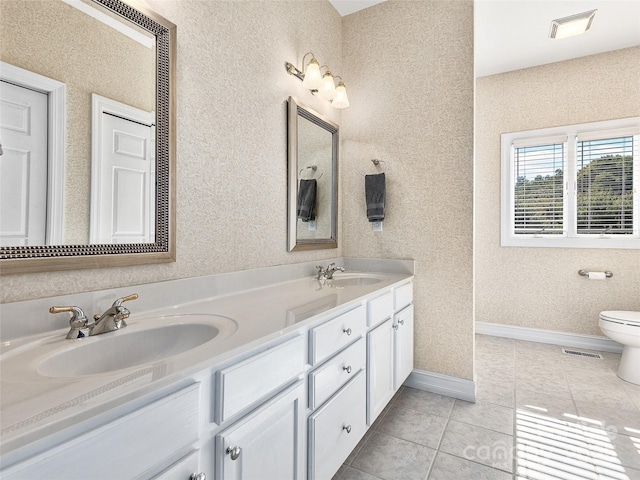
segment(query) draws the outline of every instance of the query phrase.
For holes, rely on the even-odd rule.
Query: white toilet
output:
[[[604,311],[600,313],[599,325],[601,330],[606,336],[623,345],[623,351],[619,366],[618,375],[621,379],[634,384],[640,385],[640,312],[628,311]]]

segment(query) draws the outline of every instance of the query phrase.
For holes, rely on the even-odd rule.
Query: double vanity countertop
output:
[[[336,259],[347,267],[347,273],[336,272],[333,281],[319,282],[315,276],[307,275],[314,270],[312,263],[239,272],[232,283],[241,284],[243,276],[253,276],[253,288],[243,289],[230,286],[225,289],[214,288],[208,297],[196,288],[185,294],[179,287],[189,287],[180,280],[129,288],[140,293],[141,300],[148,291],[151,296],[166,296],[168,291],[175,291],[173,305],[137,310],[137,302],[126,303],[132,313],[124,330],[73,340],[65,339],[68,328],[3,341],[0,359],[0,406],[1,446],[3,456],[37,439],[66,429],[106,411],[206,370],[218,367],[269,346],[276,341],[304,333],[309,328],[346,311],[382,290],[405,283],[413,277],[413,262],[398,260],[351,260],[351,266],[368,273],[358,273],[350,267],[350,259]],[[274,272],[275,283],[255,282],[256,272],[259,278]],[[31,308],[43,305],[43,300],[23,303]],[[291,271],[293,279],[279,282],[287,270]],[[109,346],[121,342],[124,354]],[[3,311],[3,323],[7,312],[17,314],[16,308]],[[59,298],[44,299],[57,304]],[[40,314],[49,321],[47,311]],[[161,291],[151,292],[156,284]]]

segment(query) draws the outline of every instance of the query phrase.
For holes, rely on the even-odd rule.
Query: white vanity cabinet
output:
[[[317,367],[308,374],[309,392],[309,407],[312,412],[308,421],[308,480],[330,479],[366,432],[366,342],[363,336],[366,330],[366,310],[362,304],[355,308],[324,323],[309,331],[310,363]]]
[[[217,480],[254,480],[268,479],[303,480],[306,454],[304,439],[305,426],[306,400],[303,372],[305,367],[305,335],[298,335],[292,339],[274,346],[261,353],[216,372],[216,405],[214,418],[223,429],[215,436],[215,467]]]
[[[394,326],[393,319],[389,318],[382,324],[371,330],[367,335],[367,422],[371,426],[375,420],[393,396],[395,391],[394,386]]]
[[[394,315],[394,320],[393,324],[394,332],[394,391],[397,391],[407,378],[413,369],[413,364],[414,318],[413,305],[409,305],[399,312]]]
[[[304,382],[300,381],[275,398],[233,424],[216,436],[216,459],[217,479],[222,480],[261,480],[265,479],[300,480],[304,478],[304,458],[306,454],[303,436],[305,411],[304,400]]]
[[[360,371],[351,381],[325,404],[309,417],[309,480],[328,480],[333,476],[366,432],[366,378],[364,372]]]
[[[146,479],[158,476],[162,479],[165,472],[174,468],[177,461],[194,452],[193,446],[198,441],[199,418],[199,384],[193,384],[91,431],[78,436],[20,464],[2,471],[3,480],[26,479],[69,480],[76,479],[80,480]],[[198,473],[197,455],[188,466],[195,469],[186,476],[172,476],[177,480],[188,480],[192,473]]]
[[[395,288],[393,291],[386,292],[368,302],[368,322],[370,329],[367,334],[367,422],[370,427],[411,372],[413,368],[413,308],[412,304],[413,296],[413,284],[410,282]]]
[[[23,436],[24,445],[3,451],[0,475],[3,480],[45,479],[204,480],[245,480],[330,480],[413,369],[413,284],[406,275],[397,274],[377,289],[354,285],[331,307],[335,313],[314,315],[293,327],[281,324],[267,335],[252,337],[246,324],[233,351],[216,354],[215,347],[208,362],[168,371],[175,377],[161,377],[158,386],[143,384],[144,390],[129,390],[130,398],[113,394],[100,402],[89,395],[87,405],[104,406],[97,416],[80,419],[72,412],[61,420],[57,431],[29,444]],[[60,415],[55,404],[37,414]],[[84,407],[86,390],[79,390],[78,405]],[[33,437],[38,430],[33,429],[27,433]],[[96,392],[101,395],[106,387],[102,386]]]

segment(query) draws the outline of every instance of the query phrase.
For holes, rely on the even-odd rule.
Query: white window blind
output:
[[[634,235],[634,208],[633,189],[634,167],[634,136],[582,141],[578,140],[577,145],[577,234],[585,234]]]
[[[564,234],[564,167],[566,152],[566,142],[543,145],[538,145],[519,147],[514,145],[514,165],[513,169],[514,201],[514,234],[519,235],[523,234],[552,235]]]

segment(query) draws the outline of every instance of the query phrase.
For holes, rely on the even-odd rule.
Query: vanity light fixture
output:
[[[340,76],[334,76],[327,65],[320,65],[312,52],[308,52],[303,56],[302,63],[302,71],[289,62],[285,63],[286,69],[289,74],[295,76],[303,82],[303,86],[308,89],[314,94],[319,94],[320,97],[330,102],[334,108],[345,108],[349,106],[349,103],[346,91],[346,87]],[[305,59],[311,54],[309,62],[305,65]],[[335,79],[339,79],[338,85],[335,84]],[[322,69],[326,70],[322,74]]]
[[[559,39],[579,35],[586,32],[590,28],[597,10],[598,9],[556,19],[551,22],[550,38],[555,39]]]

